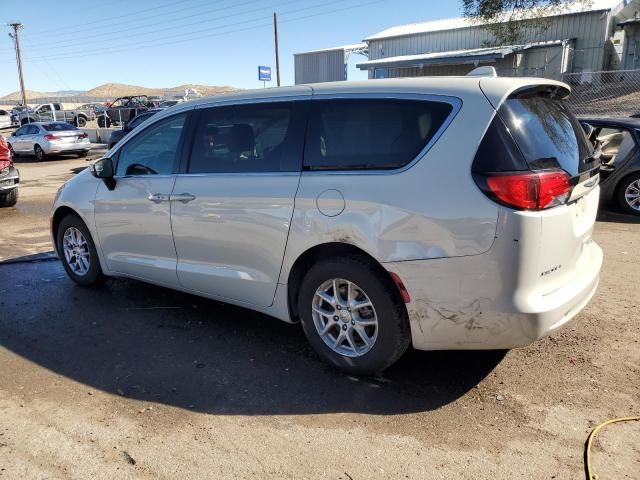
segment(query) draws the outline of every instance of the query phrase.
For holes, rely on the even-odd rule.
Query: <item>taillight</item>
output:
[[[550,171],[485,174],[484,178],[486,185],[486,193],[505,205],[518,209],[533,210],[540,210],[563,204],[569,199],[572,188],[569,175],[561,170],[550,170]]]
[[[88,138],[88,134],[87,133],[83,133],[79,135],[78,138]]]
[[[61,137],[55,136],[57,135],[50,134],[46,134],[44,137],[44,139],[49,140],[61,140]]]

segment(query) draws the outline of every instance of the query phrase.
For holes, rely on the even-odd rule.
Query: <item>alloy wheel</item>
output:
[[[378,319],[373,304],[367,294],[356,284],[347,280],[339,278],[334,278],[324,282],[317,288],[312,301],[312,317],[317,332],[327,346],[336,353],[349,357],[359,357],[369,352],[376,342],[378,331]]]
[[[75,274],[79,276],[86,275],[90,267],[90,255],[88,243],[81,231],[75,227],[68,227],[64,233],[62,245],[66,263]]]
[[[624,195],[626,203],[633,209],[640,212],[640,179],[636,179],[636,180],[632,182],[626,187]]]

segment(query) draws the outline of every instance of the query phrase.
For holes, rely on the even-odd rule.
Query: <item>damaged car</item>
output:
[[[597,289],[603,254],[591,236],[599,204],[599,158],[564,100],[571,93],[568,84],[541,78],[504,78],[476,74],[465,77],[435,77],[318,84],[218,95],[181,104],[159,112],[60,189],[52,209],[51,232],[56,251],[69,277],[82,286],[99,285],[105,277],[128,277],[259,311],[287,322],[299,323],[319,357],[352,374],[375,374],[395,363],[411,345],[418,350],[475,349],[507,349],[525,346],[563,327],[585,307]]]

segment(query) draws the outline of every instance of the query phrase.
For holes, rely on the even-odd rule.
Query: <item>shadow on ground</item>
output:
[[[631,215],[629,214],[623,213],[611,207],[601,206],[598,215],[597,220],[603,222],[612,223],[636,224],[640,223],[640,216]]]
[[[504,357],[505,352],[410,352],[381,378],[371,379],[349,377],[322,363],[309,348],[300,328],[248,310],[129,280],[110,280],[101,288],[87,290],[70,282],[57,260],[0,265],[0,276],[13,280],[0,289],[0,345],[35,363],[93,388],[128,397],[216,414],[298,414],[344,412],[395,414],[435,409],[458,399],[488,375]]]

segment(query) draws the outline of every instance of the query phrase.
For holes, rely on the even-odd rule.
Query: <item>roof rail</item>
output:
[[[480,66],[467,73],[466,76],[483,77],[497,77],[498,75],[496,69],[492,66]]]

